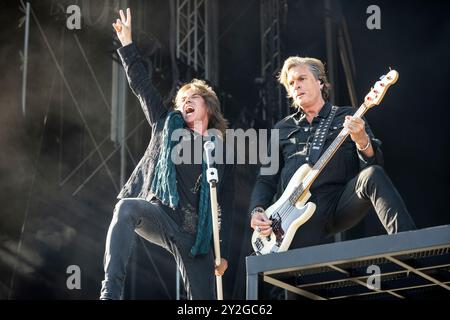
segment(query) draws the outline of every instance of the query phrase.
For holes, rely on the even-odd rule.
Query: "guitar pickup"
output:
[[[262,239],[258,238],[255,241],[255,245],[259,252],[260,250],[261,252],[261,250],[264,246],[264,245],[261,240]]]

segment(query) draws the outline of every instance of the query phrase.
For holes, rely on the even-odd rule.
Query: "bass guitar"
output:
[[[313,202],[307,202],[311,195],[309,190],[314,181],[319,175],[349,134],[347,129],[343,128],[335,139],[312,167],[307,163],[301,166],[294,174],[280,198],[265,211],[267,216],[272,222],[272,233],[267,236],[261,235],[258,231],[254,231],[252,237],[252,246],[255,252],[260,255],[285,251],[287,251],[298,228],[310,219],[315,212],[316,206]],[[353,116],[361,118],[370,108],[380,104],[388,88],[396,82],[398,78],[398,72],[392,69],[388,74],[381,77],[366,96],[363,103]]]

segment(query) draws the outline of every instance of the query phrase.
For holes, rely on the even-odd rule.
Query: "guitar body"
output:
[[[312,170],[308,164],[304,164],[296,171],[282,195],[277,201],[266,210],[266,215],[272,222],[272,234],[268,236],[263,236],[255,230],[252,237],[252,244],[253,248],[257,254],[265,254],[277,252],[287,251],[298,228],[311,218],[316,208],[315,204],[311,202],[307,203],[307,201],[311,195],[307,189],[293,205],[289,199],[294,190],[302,183],[307,174]]]

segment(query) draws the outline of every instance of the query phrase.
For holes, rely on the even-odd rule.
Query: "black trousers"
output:
[[[417,229],[408,211],[402,198],[389,178],[382,167],[375,165],[367,167],[363,170],[354,178],[347,183],[344,188],[337,191],[320,193],[320,190],[312,194],[310,201],[316,203],[316,211],[312,217],[303,225],[299,228],[291,244],[290,249],[309,246],[323,243],[325,239],[335,234],[349,229],[362,220],[371,207],[373,207],[380,221],[388,234],[393,234],[398,232]]]
[[[130,259],[136,238],[135,232],[147,240],[168,250],[174,257],[181,274],[188,299],[202,299],[206,300],[215,299],[214,257],[212,251],[205,255],[193,257],[189,256],[190,250],[195,240],[195,236],[180,231],[180,225],[175,212],[156,201],[149,202],[141,199],[133,198],[127,198],[121,200],[116,204],[113,217],[108,231],[104,259],[105,278],[102,282],[101,299],[121,299],[122,297],[127,265]]]

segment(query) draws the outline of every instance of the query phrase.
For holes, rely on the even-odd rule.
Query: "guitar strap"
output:
[[[314,165],[320,157],[330,126],[335,116],[336,112],[338,108],[337,106],[333,106],[327,118],[322,118],[316,131],[310,148],[309,155],[309,164]]]

